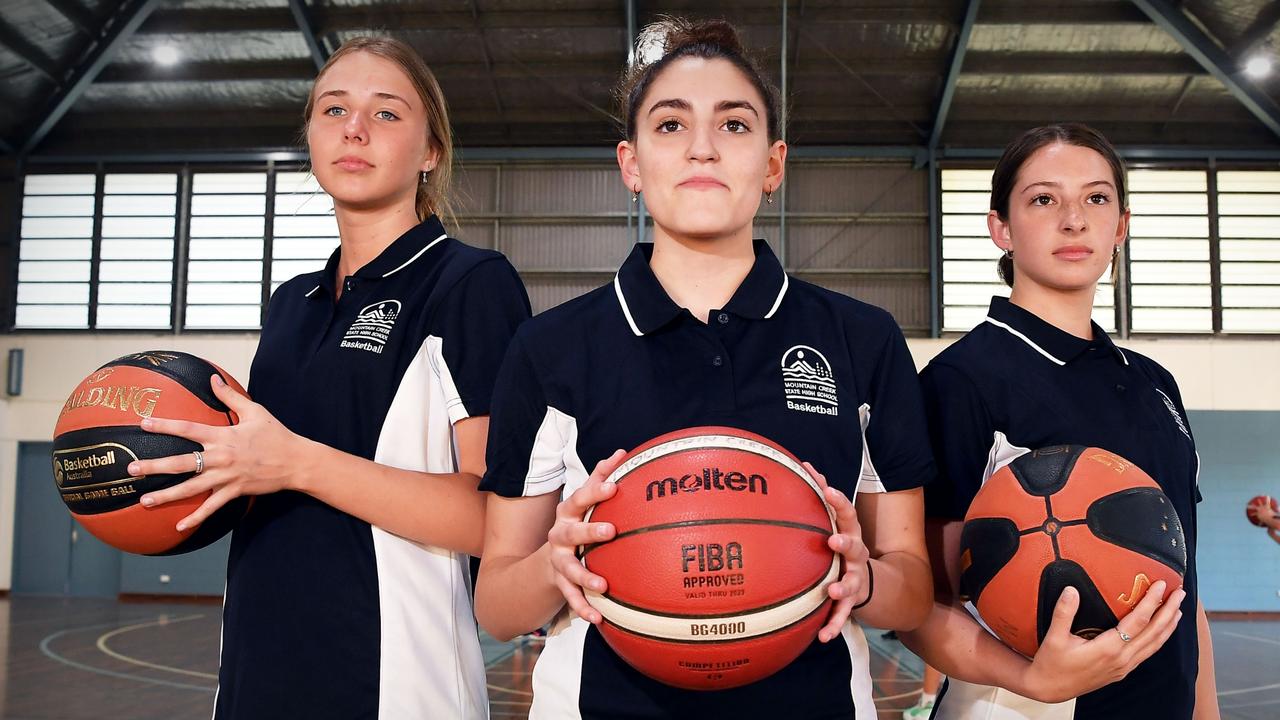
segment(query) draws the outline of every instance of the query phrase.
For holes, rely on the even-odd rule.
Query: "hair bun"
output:
[[[735,55],[746,57],[747,53],[735,27],[724,19],[693,20],[670,16],[663,16],[659,20],[644,27],[637,37],[635,63],[644,65],[684,48],[702,45],[721,49]]]

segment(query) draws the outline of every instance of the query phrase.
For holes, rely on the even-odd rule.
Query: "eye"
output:
[[[345,109],[339,106],[330,106],[323,111],[323,114],[332,117],[338,117],[345,114]]]
[[[375,117],[385,120],[390,120],[394,121],[400,119],[392,111],[386,110],[382,110],[375,113]]]
[[[683,129],[683,126],[678,119],[667,119],[659,123],[657,130],[660,133],[673,133]]]
[[[1090,203],[1100,205],[1110,203],[1110,197],[1103,193],[1095,193],[1089,196],[1088,201]]]
[[[737,134],[750,132],[750,129],[745,122],[737,119],[730,119],[725,122],[722,127],[729,132]]]
[[[1033,197],[1031,201],[1032,204],[1038,206],[1046,206],[1052,203],[1053,201],[1052,197],[1046,194],[1040,194]]]

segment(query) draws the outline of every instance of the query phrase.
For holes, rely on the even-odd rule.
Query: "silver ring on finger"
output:
[[[1126,633],[1117,626],[1115,628],[1121,640],[1126,643],[1130,642],[1132,636]]]
[[[204,457],[202,452],[198,450],[193,452],[196,464],[194,474],[199,475],[204,471],[205,467]]]

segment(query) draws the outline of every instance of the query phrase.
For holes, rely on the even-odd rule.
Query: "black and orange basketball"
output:
[[[839,577],[842,561],[826,546],[835,522],[816,482],[792,454],[761,436],[728,427],[698,427],[663,435],[632,450],[608,480],[617,483],[616,495],[592,508],[586,520],[615,524],[615,539],[581,549],[584,564],[609,582],[607,594],[587,592],[588,601],[605,617],[600,632],[617,654],[638,670],[659,681],[682,688],[708,690],[736,687],[764,678],[792,662],[814,639],[831,612],[827,586]]]
[[[202,451],[202,445],[179,437],[147,432],[138,425],[143,418],[153,416],[224,426],[236,423],[236,416],[213,393],[209,379],[216,372],[236,391],[245,393],[235,379],[210,362],[177,351],[150,351],[120,357],[95,370],[74,389],[59,415],[54,433],[53,466],[56,487],[74,518],[98,539],[121,550],[146,555],[168,555],[193,551],[225,536],[246,511],[251,499],[244,497],[231,501],[198,526],[179,533],[174,526],[203,503],[209,493],[147,509],[138,503],[143,494],[175,485],[191,477],[191,473],[131,477],[126,470],[131,461]]]
[[[1161,579],[1167,582],[1166,596],[1180,586],[1186,567],[1185,537],[1175,509],[1154,480],[1134,464],[1116,454],[1097,448],[1068,445],[1043,448],[1027,453],[992,475],[976,496],[966,516],[961,539],[961,594],[974,604],[986,625],[1009,646],[1028,656],[1034,655],[1051,622],[1054,606],[1065,587],[1074,586],[1081,596],[1071,632],[1088,639],[1114,626],[1135,607],[1150,586]]]

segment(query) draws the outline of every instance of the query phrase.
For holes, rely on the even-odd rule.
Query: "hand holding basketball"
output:
[[[821,642],[828,642],[840,634],[844,625],[848,621],[854,606],[865,601],[870,593],[867,565],[869,558],[869,551],[863,540],[861,529],[853,503],[840,491],[829,486],[824,476],[806,461],[803,466],[815,479],[823,489],[825,500],[835,512],[837,532],[828,539],[828,548],[844,557],[844,572],[840,579],[828,586],[828,594],[835,602],[827,623],[819,632],[818,637]]]
[[[175,486],[144,495],[139,501],[150,508],[208,492],[212,493],[199,508],[178,523],[178,530],[198,524],[223,505],[238,496],[266,494],[289,488],[291,475],[296,469],[304,452],[297,446],[310,442],[284,428],[265,408],[232,389],[215,374],[211,380],[214,394],[238,416],[238,424],[222,427],[174,419],[148,418],[140,425],[148,432],[182,437],[201,444],[203,467],[198,469],[196,456],[192,453],[130,463],[128,472],[135,476],[200,471],[197,475]]]
[[[1020,693],[1042,702],[1053,703],[1065,701],[1122,679],[1138,665],[1156,652],[1171,636],[1182,615],[1180,606],[1187,593],[1180,588],[1172,592],[1166,602],[1160,602],[1167,587],[1164,581],[1158,581],[1151,586],[1133,611],[1126,615],[1115,628],[1103,632],[1089,641],[1071,633],[1072,623],[1080,604],[1079,593],[1073,586],[1064,590],[1054,608],[1051,622],[1044,639],[1027,669]]]
[[[613,496],[617,490],[616,483],[604,482],[625,456],[625,451],[617,450],[612,455],[598,463],[585,483],[557,506],[555,521],[548,533],[549,557],[554,583],[564,596],[571,610],[578,616],[594,624],[603,621],[601,614],[588,603],[582,591],[584,586],[598,592],[604,592],[608,586],[605,579],[588,571],[576,554],[579,546],[607,541],[613,537],[615,530],[612,524],[582,522],[587,510],[596,504]]]

